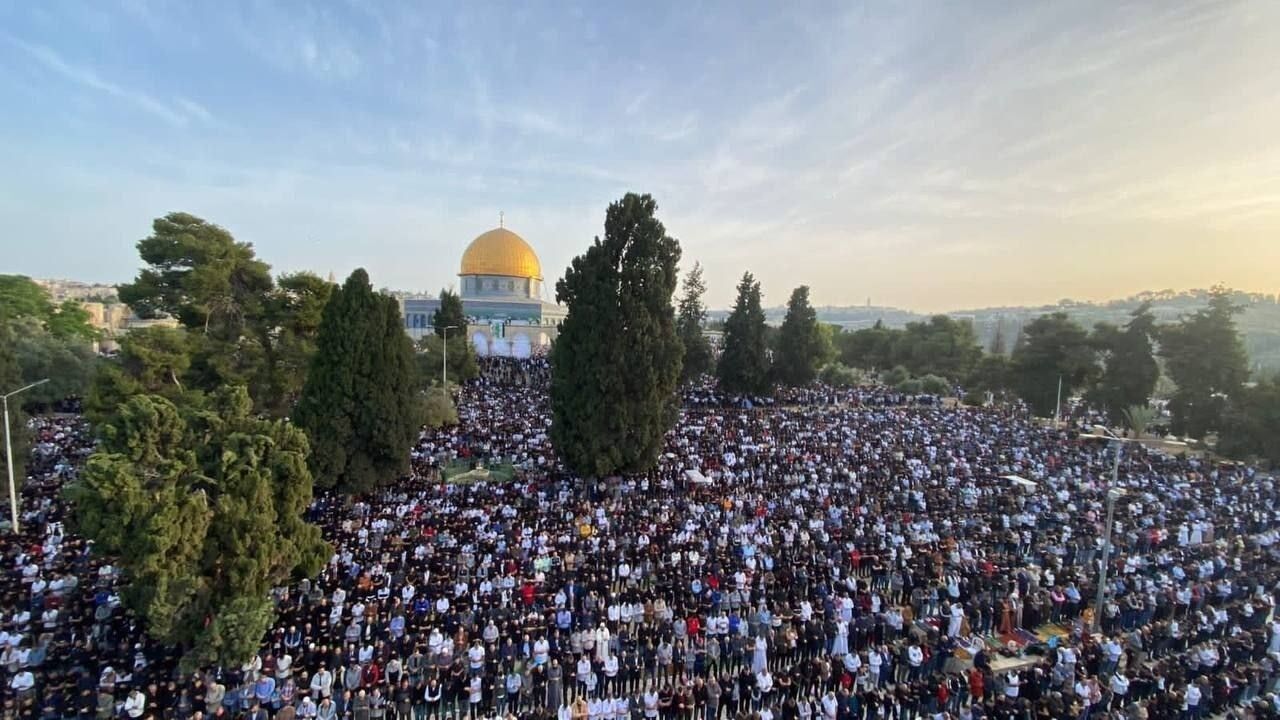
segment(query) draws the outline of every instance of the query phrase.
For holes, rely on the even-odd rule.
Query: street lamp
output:
[[[447,398],[447,336],[449,330],[458,328],[458,326],[446,326],[442,328],[442,390]]]
[[[1124,490],[1118,486],[1118,469],[1123,441],[1116,437],[1115,456],[1113,463],[1111,483],[1107,493],[1106,502],[1106,513],[1101,564],[1096,595],[1094,614],[1091,631],[1096,635],[1099,631],[1106,591],[1106,582],[1111,546],[1111,537],[1113,529],[1115,504],[1117,500],[1125,494]]]
[[[21,531],[19,525],[18,502],[15,481],[11,440],[10,421],[8,399],[13,396],[48,382],[48,377],[20,388],[3,395],[3,414],[9,491],[11,508],[12,530],[15,535]]]

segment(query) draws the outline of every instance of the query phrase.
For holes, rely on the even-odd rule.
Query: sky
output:
[[[628,191],[652,193],[667,231],[682,242],[682,267],[703,263],[712,307],[727,307],[744,270],[761,280],[767,305],[783,304],[794,286],[809,284],[815,304],[887,304],[921,311],[1120,297],[1139,291],[1227,284],[1246,291],[1277,292],[1280,247],[1280,2],[1116,2],[697,2],[365,2],[336,0],[240,2],[0,0],[0,272],[107,282],[128,281],[140,265],[134,246],[167,211],[188,211],[227,228],[279,271],[347,272],[365,266],[376,286],[433,292],[455,283],[459,257],[471,238],[497,225],[499,214],[537,249],[549,282],[602,231],[605,207]]]

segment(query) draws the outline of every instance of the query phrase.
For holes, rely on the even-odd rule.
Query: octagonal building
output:
[[[467,338],[479,354],[524,357],[542,352],[548,348],[565,313],[562,306],[543,300],[544,280],[540,261],[533,247],[515,232],[500,226],[477,236],[463,252],[458,275],[463,308],[468,318]],[[431,318],[438,305],[438,297],[405,297],[401,301],[406,329],[415,340],[432,332]],[[456,331],[450,331],[450,339],[460,336]]]

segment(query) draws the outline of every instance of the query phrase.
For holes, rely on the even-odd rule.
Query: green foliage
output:
[[[1268,459],[1274,468],[1280,465],[1280,377],[1273,377],[1259,382],[1232,395],[1221,427],[1217,449],[1221,454],[1241,459],[1255,457]]]
[[[319,327],[316,352],[294,414],[297,424],[306,430],[311,442],[311,466],[318,485],[354,493],[365,492],[397,480],[408,469],[408,450],[418,432],[422,407],[417,393],[412,343],[404,331],[396,299],[373,292],[366,271],[358,269],[331,295]]]
[[[721,388],[732,393],[764,394],[769,392],[770,361],[767,348],[765,318],[762,306],[761,288],[750,272],[746,272],[737,287],[737,297],[732,310],[725,323],[722,353],[716,371]]]
[[[932,374],[928,374],[919,378],[921,383],[922,392],[927,394],[939,396],[947,396],[951,393],[952,387],[951,383],[945,378]]]
[[[1091,338],[1092,345],[1101,353],[1104,360],[1104,368],[1096,384],[1086,396],[1090,402],[1105,410],[1111,423],[1118,424],[1123,420],[1126,407],[1137,405],[1145,405],[1149,402],[1160,373],[1153,351],[1153,341],[1157,332],[1155,322],[1148,303],[1144,303],[1133,311],[1130,320],[1123,329],[1104,323],[1096,325]]]
[[[90,323],[91,318],[90,314],[78,301],[68,299],[61,303],[55,312],[46,319],[45,324],[49,333],[56,338],[63,340],[77,340],[87,343],[99,338],[99,333]]]
[[[832,362],[824,366],[819,374],[819,379],[822,383],[839,388],[849,388],[858,386],[864,383],[866,379],[864,373],[860,370],[850,367],[838,362]]]
[[[704,333],[704,326],[706,319],[706,309],[703,299],[706,288],[701,265],[695,262],[694,266],[686,275],[683,282],[683,293],[678,304],[676,323],[677,332],[684,350],[682,373],[682,381],[691,380],[711,371],[713,360],[712,348]]]
[[[840,362],[851,367],[873,370],[891,367],[893,363],[895,343],[902,331],[886,328],[878,321],[873,327],[849,333],[842,333],[837,337],[838,355]]]
[[[114,359],[100,361],[85,402],[85,411],[90,421],[99,426],[110,422],[118,407],[135,395],[148,394],[163,397],[183,407],[200,405],[207,390],[217,390],[217,385],[200,385],[193,376],[193,361],[204,338],[185,329],[154,326],[131,331],[120,339],[120,350]]]
[[[1170,376],[1177,387],[1169,403],[1173,432],[1198,438],[1219,429],[1229,398],[1239,391],[1249,376],[1248,361],[1234,319],[1241,307],[1233,303],[1229,289],[1218,287],[1211,293],[1207,307],[1162,328],[1159,334],[1160,352]]]
[[[7,393],[24,385],[21,368],[14,350],[14,334],[8,322],[0,320],[0,393]],[[14,454],[13,462],[15,470],[15,477],[25,476],[24,468],[28,450],[28,435],[24,417],[21,412],[16,412],[11,408],[9,432]],[[0,444],[0,464],[6,460],[4,444]],[[2,494],[7,500],[8,494],[8,486],[4,483]]]
[[[0,275],[0,322],[6,322],[19,318],[34,318],[42,322],[54,312],[47,292],[29,277],[20,275]]]
[[[815,379],[819,368],[831,355],[829,340],[817,321],[816,312],[810,303],[808,286],[800,286],[793,291],[788,303],[786,315],[779,331],[773,368],[779,381],[793,387],[807,385]]]
[[[971,323],[957,320],[945,315],[936,315],[923,322],[909,322],[903,330],[885,328],[879,321],[874,327],[838,335],[839,356],[842,362],[851,366],[871,369],[902,365],[911,374],[918,376],[932,374],[952,379],[967,378],[984,356]]]
[[[264,296],[273,288],[268,266],[257,259],[250,244],[236,242],[227,230],[187,213],[175,212],[153,221],[153,234],[137,243],[141,258],[147,265],[133,282],[119,287],[119,298],[142,317],[173,316],[187,327],[230,337],[238,335],[245,319],[259,314]]]
[[[21,383],[30,383],[47,377],[50,381],[23,394],[19,401],[24,405],[47,406],[55,402],[72,396],[83,397],[89,390],[98,360],[90,345],[77,336],[59,337],[27,321],[13,323],[14,336],[11,341],[11,351],[19,367]]]
[[[1130,429],[1136,438],[1141,438],[1147,429],[1157,416],[1157,411],[1149,405],[1132,405],[1123,410],[1124,425]]]
[[[67,300],[55,307],[45,289],[28,277],[19,275],[0,275],[0,323],[12,323],[25,320],[24,332],[28,332],[31,326],[48,333],[58,340],[69,342],[78,341],[86,344],[98,337],[98,332],[91,326],[89,313],[76,300]]]
[[[311,360],[316,351],[316,341],[325,307],[334,288],[333,284],[312,273],[300,272],[281,276],[276,287],[264,299],[262,316],[250,319],[252,338],[262,350],[263,360],[253,384],[256,406],[276,417],[288,415],[301,393]]]
[[[997,393],[1002,392],[1010,387],[1010,364],[1008,359],[1001,355],[987,355],[978,361],[965,384],[967,389],[985,398],[986,392]]]
[[[479,375],[479,368],[474,348],[464,333],[451,332],[447,343],[448,359],[448,380],[451,384],[464,382]],[[418,353],[415,358],[417,370],[417,378],[419,387],[424,389],[439,385],[442,373],[442,355],[446,342],[439,336],[432,334],[422,337],[417,344]]]
[[[676,330],[672,296],[676,288],[680,246],[655,216],[656,204],[651,196],[630,193],[607,208],[603,241],[598,236],[585,253],[575,258],[556,288],[558,300],[569,308],[552,350],[551,406],[552,410],[551,439],[569,468],[585,477],[651,469],[661,452],[663,437],[677,419],[682,347]]]
[[[932,374],[950,378],[962,378],[968,376],[983,354],[971,324],[966,321],[958,321],[944,315],[935,315],[926,322],[909,322],[893,344],[893,362],[904,366],[915,376]]]
[[[427,428],[437,429],[441,427],[454,425],[458,423],[457,409],[451,395],[438,389],[434,389],[423,393],[423,423]]]
[[[1061,377],[1063,400],[1069,399],[1076,390],[1085,386],[1096,371],[1094,349],[1089,345],[1087,332],[1064,313],[1053,313],[1036,318],[1024,327],[1024,339],[1014,351],[1010,364],[1011,386],[1038,416],[1048,416],[1054,413],[1057,401],[1058,383]]]
[[[910,372],[903,366],[899,365],[883,371],[880,376],[880,380],[884,385],[892,387],[897,387],[906,381],[910,378]]]
[[[76,530],[95,542],[95,550],[117,559],[129,578],[122,598],[157,640],[183,648],[185,667],[240,663],[255,653],[274,616],[269,591],[297,574],[310,575],[322,568],[327,552],[318,528],[303,522],[303,512],[313,497],[305,434],[285,421],[266,421],[252,415],[252,404],[244,388],[228,388],[213,395],[207,408],[180,409],[164,397],[135,395],[118,408],[111,422],[102,428],[103,445],[89,459],[78,481],[66,488]]]
[[[443,337],[447,327],[452,327],[454,336],[464,338],[464,345],[468,325],[461,298],[458,294],[449,290],[442,290],[439,296],[439,307],[433,314],[431,320],[434,332],[438,336]]]
[[[153,235],[137,243],[141,258],[147,264],[133,283],[120,287],[120,297],[142,317],[174,316],[189,332],[183,343],[187,357],[183,371],[176,375],[186,388],[207,392],[229,385],[246,385],[258,411],[279,417],[287,416],[300,394],[315,349],[319,323],[333,285],[308,272],[284,275],[274,284],[267,265],[256,258],[251,245],[237,242],[226,229],[184,213],[173,213],[153,222]]]
[[[909,378],[897,384],[894,388],[899,392],[914,395],[921,394],[924,390],[921,379],[915,378]]]

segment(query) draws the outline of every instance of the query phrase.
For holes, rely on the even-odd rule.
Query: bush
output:
[[[423,423],[428,427],[434,429],[449,425],[457,424],[458,418],[455,404],[450,396],[436,389],[426,391],[423,401]]]
[[[917,378],[909,378],[897,384],[895,387],[901,393],[912,395],[917,395],[923,393],[923,384],[921,380]]]
[[[828,385],[839,388],[849,388],[862,384],[865,378],[864,372],[838,362],[833,362],[824,366],[819,374],[820,381]]]
[[[945,378],[933,374],[929,374],[920,378],[920,380],[924,393],[939,396],[945,396],[949,395],[952,389],[949,381]]]
[[[882,372],[881,377],[882,384],[892,387],[897,387],[904,382],[910,379],[910,374],[904,366],[898,365],[889,370]]]

